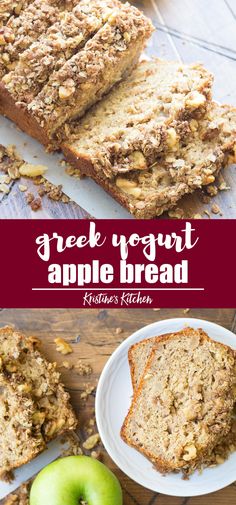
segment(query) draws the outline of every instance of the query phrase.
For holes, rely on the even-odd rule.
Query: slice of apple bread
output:
[[[201,330],[187,328],[182,331],[157,338],[139,385],[135,392],[131,407],[122,427],[121,434],[124,441],[141,452],[149,458],[161,472],[178,471],[188,471],[200,466],[205,459],[210,456],[213,450],[228,434],[231,430],[235,397],[236,365],[236,354],[232,349],[218,342],[212,340]]]
[[[154,218],[173,208],[185,194],[191,193],[195,190],[214,182],[221,168],[225,167],[236,161],[236,108],[228,106],[220,106],[213,103],[211,108],[204,119],[190,121],[190,125],[193,130],[179,146],[176,151],[170,151],[157,159],[149,168],[142,167],[114,176],[112,180],[105,176],[102,170],[98,171],[92,170],[90,176],[97,182],[132,214],[139,219],[149,219]],[[71,155],[70,151],[67,151],[67,160],[75,165],[75,156]],[[79,159],[76,166],[80,166]]]
[[[68,431],[76,428],[77,421],[69,401],[69,395],[60,382],[60,374],[56,371],[56,363],[50,363],[35,346],[34,339],[28,338],[10,327],[0,328],[0,349],[1,367],[0,371],[1,387],[1,425],[0,444],[1,450],[0,471],[1,475],[17,467],[30,460],[38,453],[44,449],[47,442]]]
[[[70,161],[74,158],[74,163],[84,173],[88,175],[95,173],[111,178],[117,174],[122,174],[134,170],[144,170],[154,163],[158,155],[170,148],[175,151],[178,147],[179,140],[185,136],[189,129],[187,119],[200,116],[205,112],[211,95],[212,77],[201,65],[187,65],[156,59],[148,61],[141,61],[129,77],[117,86],[79,122],[66,124],[65,134],[69,137],[64,144],[64,150],[66,154],[71,154]]]

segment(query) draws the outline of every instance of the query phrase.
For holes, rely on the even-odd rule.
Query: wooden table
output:
[[[50,360],[57,361],[59,365],[66,359],[74,363],[81,359],[92,366],[93,372],[91,376],[85,377],[78,376],[74,371],[62,369],[62,378],[71,395],[73,405],[80,418],[81,436],[84,437],[83,427],[94,411],[94,396],[90,396],[86,404],[81,400],[80,395],[86,384],[95,385],[108,358],[120,343],[133,332],[143,326],[161,319],[173,317],[195,317],[213,321],[231,330],[236,332],[236,311],[229,309],[192,309],[185,315],[184,309],[138,310],[133,309],[127,310],[89,310],[0,310],[0,325],[13,324],[28,335],[34,335],[42,339],[42,349]],[[224,504],[233,505],[236,501],[236,482],[222,490],[203,497],[186,498],[172,497],[154,493],[136,484],[116,468],[104,451],[104,461],[114,470],[121,482],[124,494],[124,505],[187,505],[220,505]],[[73,354],[64,357],[56,351],[54,341],[55,337],[61,337],[70,342],[73,348]],[[117,333],[115,328],[121,328],[123,333]]]
[[[133,0],[132,3],[144,11],[152,20],[157,29],[152,38],[147,49],[148,54],[171,60],[179,60],[187,63],[200,61],[215,75],[214,98],[222,103],[227,102],[236,105],[236,7],[235,0]],[[25,203],[25,195],[16,189],[20,182],[16,180],[9,195],[0,195],[0,218],[82,218],[87,217],[87,213],[76,204],[72,203],[66,205],[44,198],[42,211],[34,212]],[[208,219],[208,215],[204,214],[204,210],[210,211],[211,218],[220,219],[221,215],[211,213],[212,203],[216,203],[220,208],[224,218],[236,218],[236,177],[235,166],[232,166],[223,172],[223,179],[231,189],[230,191],[222,191],[208,204],[202,203],[202,194],[200,190],[193,195],[184,197],[178,207],[184,208],[186,218],[201,213],[202,217]]]

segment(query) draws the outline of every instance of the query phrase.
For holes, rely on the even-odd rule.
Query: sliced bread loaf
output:
[[[236,353],[228,347],[212,340],[201,330],[187,328],[182,331],[157,338],[143,375],[135,392],[131,407],[122,427],[121,434],[124,441],[146,455],[155,465],[159,471],[164,472],[186,470],[199,466],[203,461],[230,431],[232,424],[233,408],[235,400],[236,360]]]
[[[205,112],[211,94],[212,76],[200,65],[188,65],[155,59],[141,62],[127,79],[114,88],[99,104],[89,111],[81,121],[67,124],[64,132],[68,139],[64,143],[64,152],[84,174],[92,175],[96,173],[100,176],[112,177],[116,174],[134,170],[145,170],[154,162],[160,153],[170,148],[173,150],[177,149],[179,139],[184,137],[188,129],[188,124],[185,120],[193,116],[197,117]]]
[[[69,401],[69,395],[60,382],[60,375],[57,371],[55,363],[49,363],[41,353],[35,348],[34,339],[27,338],[10,327],[0,328],[0,351],[1,363],[0,376],[3,386],[1,398],[1,423],[0,445],[1,449],[0,474],[13,469],[28,461],[44,448],[46,443],[59,435],[75,428],[78,423]],[[12,436],[8,438],[11,430]]]
[[[51,142],[57,129],[63,125],[66,121],[82,115],[92,105],[99,100],[117,82],[123,78],[125,74],[131,71],[153,30],[152,23],[139,10],[127,3],[123,4],[119,2],[81,0],[72,12],[70,19],[75,35],[70,37],[65,14],[62,13],[68,10],[64,3],[59,17],[47,26],[46,20],[45,27],[35,35],[25,47],[28,51],[23,55],[16,55],[15,60],[20,59],[19,65],[10,72],[5,74],[0,85],[0,106],[1,112],[14,121],[20,128],[47,145]],[[24,24],[23,29],[18,28],[16,36],[21,32],[23,39],[27,37],[27,28]],[[94,5],[94,17],[89,17],[92,26],[88,27],[89,21],[87,13],[92,12]],[[55,29],[55,44],[50,40]],[[39,43],[32,47],[31,44],[38,40],[41,35]],[[27,67],[24,76],[23,67]],[[80,15],[81,22],[77,21]],[[48,26],[51,26],[48,34]]]
[[[186,137],[186,145],[182,143],[175,152],[170,152],[156,161],[149,169],[135,170],[116,176],[112,179],[107,178],[101,171],[92,171],[90,176],[137,218],[150,219],[160,215],[165,211],[174,207],[182,196],[204,186],[212,183],[220,169],[235,161],[236,135],[236,109],[229,106],[220,106],[213,104],[208,117],[200,121],[192,120],[191,128],[193,129],[192,134]],[[67,160],[73,163],[74,159],[67,150]]]

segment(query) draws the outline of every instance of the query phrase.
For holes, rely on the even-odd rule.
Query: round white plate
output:
[[[153,491],[173,496],[187,497],[201,495],[216,491],[230,484],[236,480],[236,452],[231,455],[227,461],[213,468],[204,469],[201,475],[197,471],[187,480],[183,480],[181,474],[170,473],[164,476],[154,469],[152,463],[137,451],[124,443],[120,436],[120,429],[130,406],[132,394],[132,389],[127,354],[130,346],[139,341],[150,337],[180,330],[185,326],[190,326],[194,328],[201,328],[207,332],[210,337],[236,349],[236,335],[224,328],[212,322],[191,318],[177,318],[157,322],[140,329],[124,341],[111,356],[103,370],[98,385],[96,399],[96,417],[98,429],[103,443],[110,456],[119,468],[132,479],[143,486]]]

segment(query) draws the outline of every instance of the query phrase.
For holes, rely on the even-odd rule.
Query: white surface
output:
[[[130,346],[139,341],[150,337],[180,330],[186,325],[195,328],[201,328],[207,332],[209,336],[236,349],[236,336],[228,330],[214,323],[192,318],[180,318],[165,320],[147,326],[136,332],[122,343],[109,359],[103,371],[98,384],[96,399],[96,414],[98,429],[103,443],[110,456],[120,469],[132,479],[145,487],[154,491],[173,496],[187,497],[201,495],[216,491],[230,484],[236,480],[236,452],[231,455],[229,459],[222,464],[212,468],[205,469],[201,475],[197,471],[187,480],[183,480],[180,474],[172,473],[162,476],[143,455],[123,442],[120,436],[120,429],[130,406],[132,393],[132,388],[127,354]]]
[[[63,166],[61,166],[60,161],[63,157],[59,154],[46,153],[44,149],[39,143],[17,129],[10,121],[3,117],[0,117],[0,144],[5,146],[12,144],[16,146],[17,150],[24,160],[36,164],[41,164],[45,165],[49,168],[45,174],[45,178],[55,185],[61,184],[64,192],[67,195],[89,213],[93,217],[103,219],[129,219],[133,217],[130,214],[102,189],[102,188],[89,178],[80,179],[67,175]]]
[[[2,481],[0,481],[0,500],[6,496],[11,493],[20,486],[20,485],[28,480],[36,474],[44,467],[53,461],[62,454],[62,452],[68,448],[68,444],[63,443],[59,440],[51,442],[48,446],[48,450],[45,451],[36,458],[29,463],[25,465],[14,471],[15,479],[10,484]]]

